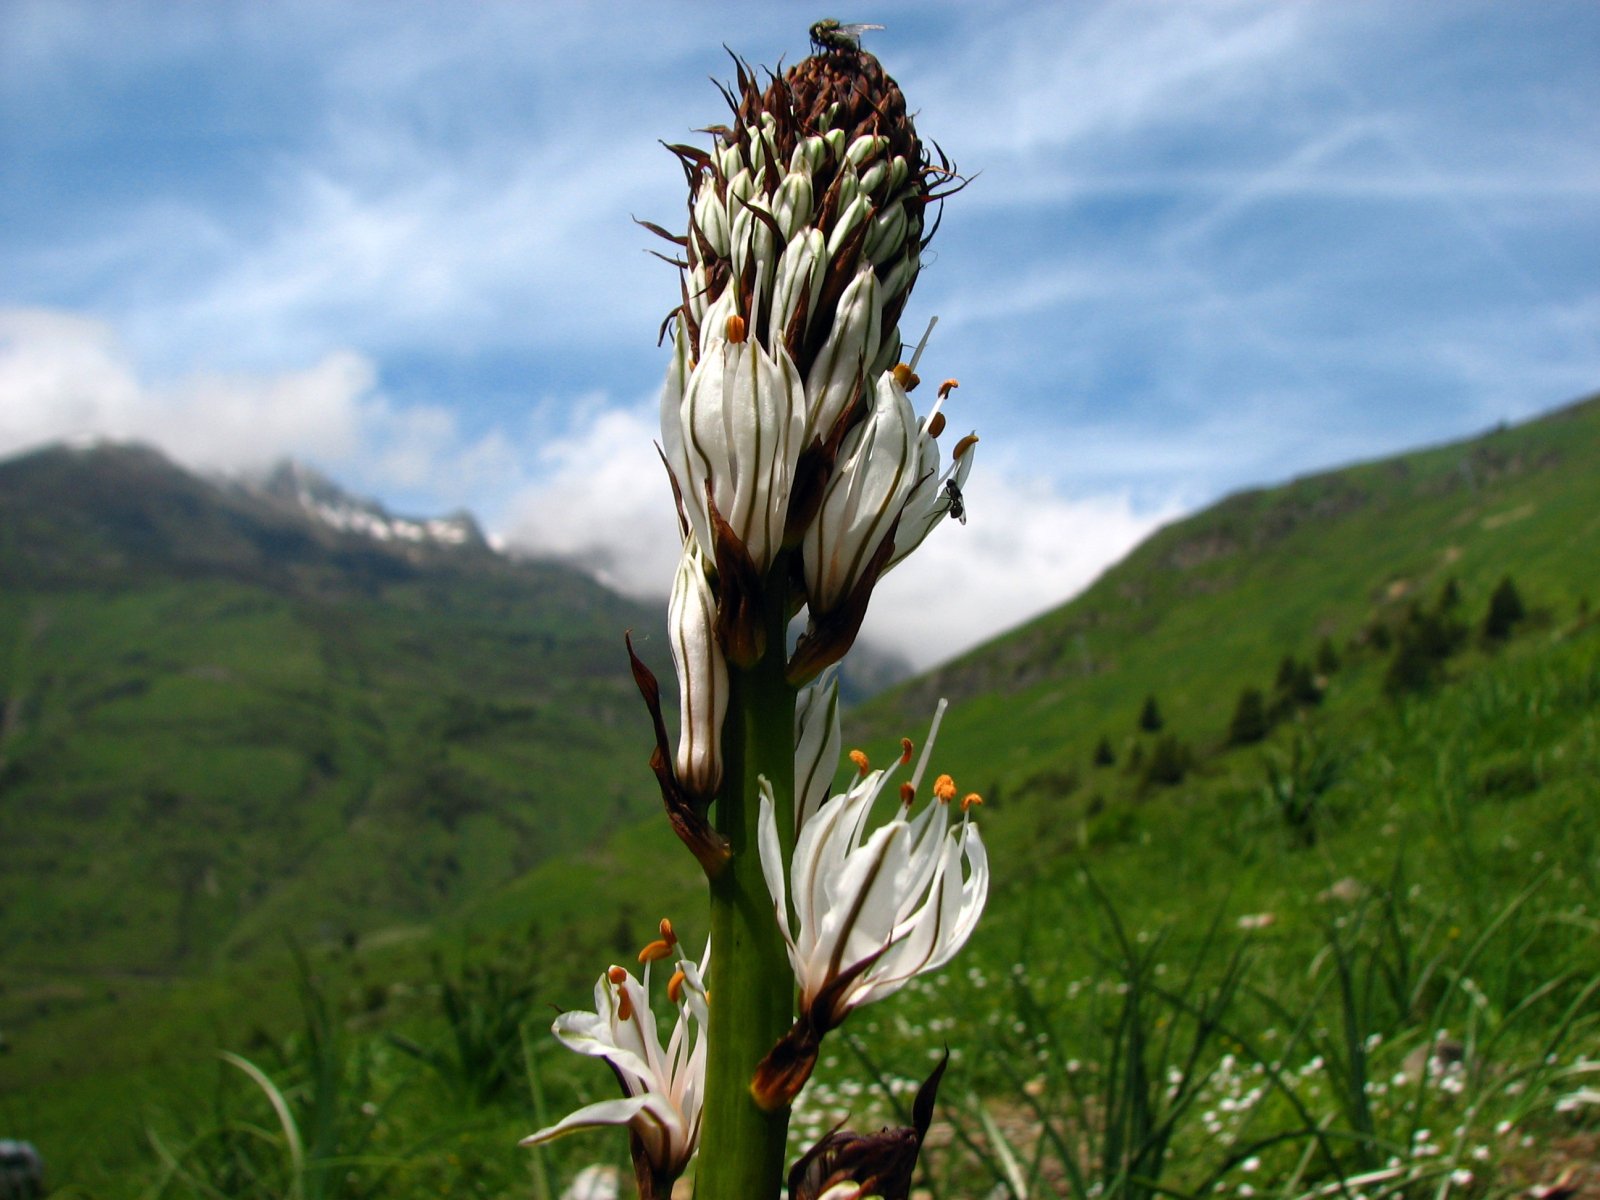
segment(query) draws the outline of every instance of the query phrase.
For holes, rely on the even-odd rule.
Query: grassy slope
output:
[[[1131,930],[1170,932],[1165,951],[1177,965],[1220,910],[1230,937],[1238,915],[1270,912],[1273,924],[1250,940],[1257,987],[1283,1003],[1312,1003],[1333,885],[1350,879],[1365,898],[1386,897],[1397,865],[1404,873],[1415,955],[1450,961],[1527,887],[1536,898],[1499,928],[1477,969],[1501,1010],[1527,983],[1597,959],[1594,880],[1600,872],[1600,724],[1600,628],[1574,614],[1600,585],[1600,406],[1592,402],[1525,428],[1238,497],[1157,534],[1080,599],[849,718],[848,740],[887,755],[899,732],[920,729],[936,692],[955,699],[935,764],[996,801],[983,817],[998,873],[992,911],[957,969],[852,1023],[892,1074],[916,1078],[932,1042],[970,1043],[955,1086],[1015,1091],[1003,1064],[1022,1061],[1016,989],[995,986],[1022,963],[1065,1026],[1081,1020],[1077,987],[1106,973],[1107,937],[1078,873],[1087,867],[1114,897]],[[364,978],[402,985],[368,1017],[443,1039],[424,1002],[429,950],[454,954],[484,934],[531,948],[542,1002],[579,1004],[598,964],[620,958],[664,910],[695,939],[694,874],[664,828],[653,822],[579,858],[551,859],[413,938],[373,939],[354,956]],[[89,1158],[68,1149],[84,1121],[104,1121],[109,1086],[142,1080],[154,1107],[170,1107],[211,1070],[204,1046],[241,1043],[252,1022],[285,1028],[267,976],[234,967],[210,984],[57,1014],[63,1044],[92,1044],[131,1019],[148,1031],[121,1041],[112,1067],[19,1041],[18,1079],[53,1096],[44,1140],[86,1180],[128,1169],[139,1119],[129,1112]],[[1494,583],[1509,571],[1537,616],[1503,650],[1465,649],[1438,690],[1396,703],[1380,695],[1385,656],[1360,644],[1360,631],[1458,579],[1466,615],[1477,618]],[[435,1183],[517,1188],[525,1165],[508,1143],[534,1119],[524,1101],[480,1115],[442,1117],[427,1088],[395,1138],[443,1137],[467,1165],[439,1168]],[[1307,657],[1327,635],[1344,656],[1321,705],[1282,723],[1262,746],[1229,750],[1220,745],[1239,688],[1268,687],[1284,653]],[[1181,785],[1149,788],[1125,769],[1130,748],[1154,741],[1134,729],[1140,702],[1150,693],[1199,761]],[[1304,847],[1278,815],[1271,781],[1287,777],[1316,803],[1317,844]],[[842,1084],[861,1069],[836,1046],[816,1094],[821,1114],[857,1107]],[[606,1080],[568,1064],[554,1067],[552,1106],[604,1095]],[[1119,765],[1095,770],[1089,755],[1103,733],[1117,745]],[[611,1143],[596,1138],[560,1151],[564,1163],[589,1161]],[[650,786],[628,756],[623,787],[648,798]],[[1403,1053],[1408,1026],[1396,1015],[1387,1023]]]
[[[1102,735],[1119,745],[1134,733],[1143,698],[1155,694],[1170,729],[1199,745],[1222,740],[1241,687],[1269,687],[1285,653],[1309,659],[1324,636],[1342,649],[1374,620],[1395,619],[1413,598],[1431,602],[1447,579],[1456,578],[1476,620],[1497,580],[1509,572],[1533,606],[1568,616],[1583,599],[1600,599],[1600,401],[1589,401],[1518,428],[1501,430],[1471,441],[1318,475],[1279,488],[1243,493],[1156,533],[1076,600],[874,702],[860,715],[860,724],[885,736],[902,726],[915,730],[940,694],[957,705],[940,750],[966,783],[1014,794],[1036,776],[1082,770]]]

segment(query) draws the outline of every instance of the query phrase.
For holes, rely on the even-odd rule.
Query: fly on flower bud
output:
[[[814,23],[809,30],[812,47],[820,53],[832,51],[860,51],[860,36],[863,32],[883,29],[883,25],[859,23],[847,24],[831,17]]]

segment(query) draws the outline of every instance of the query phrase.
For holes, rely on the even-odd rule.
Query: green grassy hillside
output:
[[[924,1181],[934,1196],[1268,1196],[1428,1196],[1504,1194],[1578,1173],[1600,1138],[1600,1106],[1585,1102],[1600,1033],[1600,643],[1600,401],[1588,401],[1520,428],[1235,497],[1159,532],[1072,603],[846,716],[846,741],[883,760],[924,729],[938,694],[953,699],[933,765],[988,798],[981,817],[996,874],[990,909],[961,959],[831,1035],[795,1136],[889,1120],[947,1041],[954,1054]],[[482,709],[417,699],[463,656],[475,702],[507,681],[503,641],[402,635],[439,605],[415,582],[384,585],[369,641],[329,617],[301,658],[345,664],[313,705],[260,738],[260,754],[338,719],[357,731],[333,762],[394,764],[364,795],[408,814],[398,833],[355,816],[302,853],[355,881],[379,876],[435,825],[467,877],[450,912],[422,889],[401,902],[416,923],[343,942],[336,934],[363,908],[359,886],[325,897],[309,884],[284,906],[329,922],[310,948],[307,1016],[295,1017],[295,972],[282,955],[228,960],[181,989],[104,988],[0,993],[0,1028],[23,1014],[0,1090],[0,1117],[27,1124],[78,1194],[388,1196],[553,1194],[581,1165],[626,1162],[622,1138],[574,1137],[533,1160],[514,1141],[555,1114],[610,1093],[607,1073],[550,1045],[548,1008],[585,1005],[594,976],[671,916],[690,945],[703,935],[694,867],[660,819],[629,825],[581,852],[510,860],[505,833],[470,842],[475,813],[450,824],[394,801],[446,712]],[[635,736],[625,754],[569,753],[533,766],[652,803]],[[494,733],[499,717],[484,717],[472,735],[443,737],[445,765],[512,789]],[[266,690],[298,658],[289,622],[269,639],[282,650],[249,664],[216,647],[182,662],[222,666]],[[327,1132],[312,1167],[292,1167],[280,1111]],[[285,1111],[212,1048],[241,1051],[284,1090]],[[1524,614],[1486,637],[1492,594],[1509,577]],[[481,614],[485,582],[435,593]],[[259,771],[196,760],[195,783]],[[241,917],[217,944],[246,948],[252,925]],[[176,670],[175,696],[218,682]],[[33,717],[6,747],[43,745]],[[1260,693],[1256,720],[1239,719],[1249,689]],[[146,925],[175,936],[176,910]],[[11,696],[55,694],[34,681]],[[131,733],[122,769],[139,765]]]
[[[393,545],[330,529],[263,497],[207,483],[140,449],[106,447],[90,451],[50,450],[0,466],[0,815],[8,834],[0,884],[0,958],[13,976],[93,972],[168,973],[248,954],[265,942],[351,937],[433,916],[640,817],[649,806],[627,769],[648,752],[649,729],[628,672],[620,633],[631,626],[664,670],[658,616],[557,565],[509,562],[480,546]]]
[[[1372,641],[1376,626],[1399,626],[1412,604],[1431,605],[1452,580],[1463,600],[1462,620],[1481,619],[1495,584],[1508,573],[1544,623],[1569,618],[1600,596],[1600,399],[1593,398],[1516,428],[1503,428],[1469,441],[1311,476],[1283,486],[1242,493],[1157,532],[1071,602],[875,701],[859,715],[867,730],[914,729],[941,695],[959,708],[942,748],[973,784],[1016,796],[1030,787],[1048,794],[1048,779],[1084,773],[1102,736],[1121,754],[1138,740],[1137,721],[1145,698],[1154,695],[1167,728],[1203,751],[1224,741],[1239,691],[1252,685],[1270,692],[1285,654],[1313,664],[1325,638],[1339,657],[1384,654]]]

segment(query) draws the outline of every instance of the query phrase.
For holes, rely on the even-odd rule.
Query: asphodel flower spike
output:
[[[968,810],[980,800],[973,794],[961,802],[961,823],[950,829],[948,812],[957,790],[948,775],[937,778],[929,804],[913,819],[910,813],[945,706],[942,700],[911,782],[902,787],[891,819],[867,833],[872,807],[910,755],[910,742],[890,769],[865,770],[848,790],[832,798],[802,827],[789,862],[783,860],[774,807],[768,794],[763,794],[758,831],[762,867],[799,990],[800,1017],[791,1032],[767,1057],[751,1086],[758,1102],[769,1107],[789,1102],[810,1075],[822,1037],[857,1007],[892,994],[915,976],[941,968],[965,944],[986,902],[989,878],[986,851]]]
[[[855,754],[859,777],[830,800],[839,761],[838,682],[825,673],[852,646],[881,573],[906,556],[944,516],[961,517],[970,439],[940,461],[946,387],[922,418],[911,401],[926,335],[907,360],[899,326],[943,197],[965,185],[942,154],[919,140],[900,89],[839,22],[822,22],[812,30],[818,54],[760,79],[737,59],[737,85],[723,90],[732,112],[706,149],[673,145],[688,182],[688,222],[680,234],[649,226],[677,248],[681,299],[663,326],[673,349],[660,404],[660,439],[685,545],[670,613],[683,725],[674,750],[654,677],[635,656],[632,669],[651,714],[655,745],[650,761],[670,821],[707,873],[711,928],[719,950],[716,1009],[706,1028],[704,1138],[694,1186],[702,1200],[773,1200],[781,1194],[789,1104],[812,1069],[822,1037],[855,1009],[944,964],[966,940],[987,896],[988,862],[975,825],[949,812],[955,786],[942,776],[924,805],[915,798],[925,767],[905,742],[900,766],[877,772]],[[920,1131],[867,1138],[841,1134],[808,1160],[798,1200],[904,1200]],[[637,1010],[620,967],[597,992],[593,1047],[618,1045]],[[645,1154],[638,1118],[669,1124],[643,1096],[676,1086],[676,1079],[636,1074],[642,1089],[599,1116],[626,1118]],[[662,1179],[678,1168],[683,1142],[660,1141]],[[871,813],[882,792],[905,774],[892,815]],[[803,611],[806,628],[793,644],[788,634]],[[668,954],[665,936],[645,957]]]
[[[671,989],[678,1016],[664,1050],[648,999],[652,963],[669,955],[676,942],[669,922],[662,921],[662,938],[642,951],[642,980],[621,966],[612,966],[596,983],[594,1012],[570,1011],[558,1015],[552,1028],[555,1035],[569,1050],[606,1060],[624,1091],[623,1098],[586,1105],[559,1122],[524,1138],[521,1145],[535,1145],[584,1129],[618,1126],[628,1128],[636,1179],[641,1200],[669,1200],[673,1182],[683,1173],[698,1148],[706,1062],[705,1027],[710,1015],[704,976],[709,967],[709,944],[700,963],[679,960]]]
[[[729,662],[746,667],[761,655],[757,614],[763,577],[783,549],[805,543],[805,568],[791,582],[810,607],[810,628],[788,676],[801,684],[841,657],[855,638],[878,574],[910,549],[893,531],[908,503],[917,542],[927,535],[943,481],[905,393],[911,389],[897,323],[916,278],[929,235],[928,208],[964,183],[941,154],[936,165],[915,132],[902,93],[870,54],[836,49],[807,59],[763,88],[741,62],[736,89],[727,93],[733,114],[710,150],[674,145],[690,185],[689,223],[681,237],[650,226],[682,249],[682,294],[661,410],[661,446],[685,524],[715,570],[720,636]]]

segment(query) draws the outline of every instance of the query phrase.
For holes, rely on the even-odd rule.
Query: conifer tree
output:
[[[1325,676],[1331,675],[1338,671],[1342,664],[1337,651],[1330,637],[1324,636],[1319,645],[1316,661],[1316,668],[1319,673]]]
[[[1191,755],[1187,746],[1173,735],[1167,734],[1157,740],[1143,773],[1143,779],[1146,783],[1170,786],[1181,783],[1191,763]]]
[[[1147,732],[1158,732],[1164,727],[1164,722],[1154,695],[1148,695],[1140,712],[1138,723],[1140,730]]]
[[[1496,642],[1503,641],[1510,637],[1516,624],[1525,618],[1526,612],[1518,591],[1511,577],[1507,575],[1500,582],[1491,596],[1483,628],[1484,640]]]
[[[1259,742],[1265,738],[1270,729],[1264,696],[1259,688],[1247,687],[1240,692],[1228,732],[1228,744],[1235,746],[1247,745]]]

